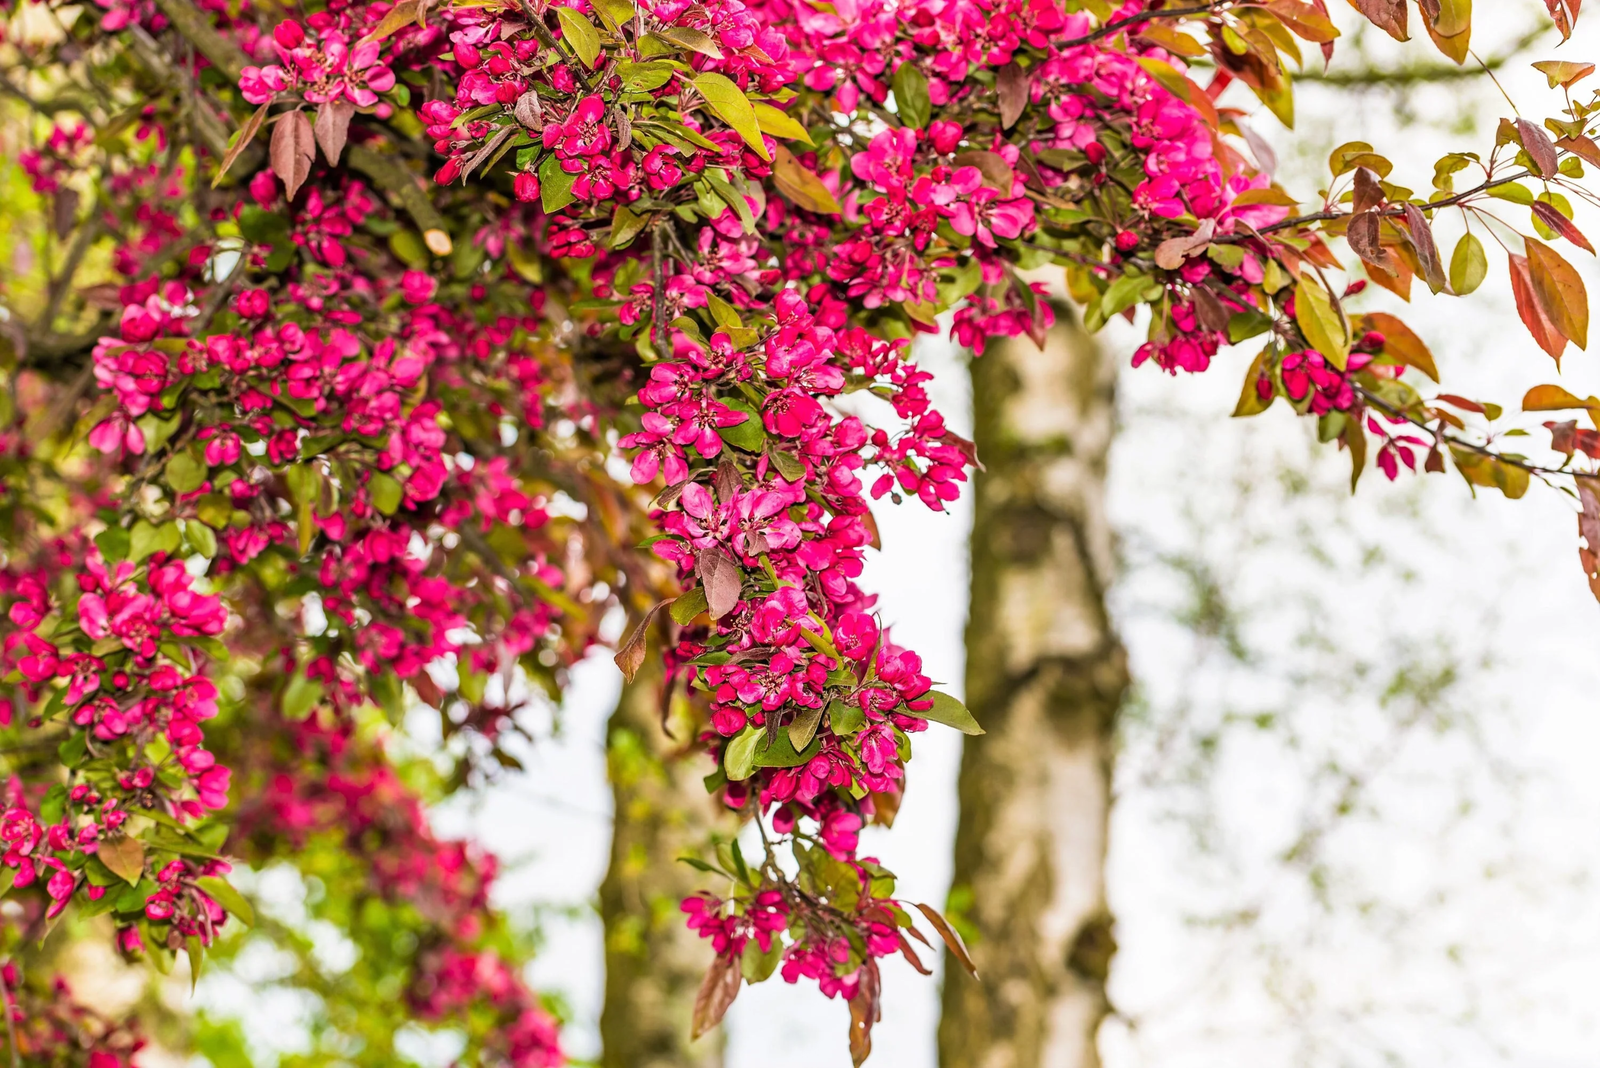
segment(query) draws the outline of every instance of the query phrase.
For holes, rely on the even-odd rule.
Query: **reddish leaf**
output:
[[[785,146],[778,144],[774,153],[773,166],[773,180],[779,191],[788,199],[802,209],[820,214],[839,214],[843,210],[833,195],[818,176],[798,162]]]
[[[1547,384],[1533,387],[1525,395],[1521,405],[1524,412],[1539,411],[1557,411],[1600,407],[1600,401],[1592,398],[1586,402],[1562,387]]]
[[[261,105],[246,122],[239,132],[237,137],[220,162],[216,173],[212,181],[212,188],[216,188],[226,174],[246,148],[251,144],[265,121],[270,105],[270,101]]]
[[[1416,334],[1400,319],[1387,313],[1375,312],[1362,317],[1365,328],[1378,331],[1385,336],[1383,354],[1419,370],[1435,382],[1439,382],[1439,374],[1433,355],[1421,338]]]
[[[997,76],[997,89],[1002,127],[1008,129],[1014,125],[1025,109],[1030,97],[1029,80],[1026,73],[1019,64],[1012,62],[999,69]]]
[[[1596,599],[1600,601],[1600,480],[1590,477],[1578,477],[1576,481],[1582,510],[1578,518],[1580,536],[1587,542],[1587,548],[1580,548],[1580,561]]]
[[[1596,68],[1596,64],[1553,60],[1532,63],[1533,67],[1546,75],[1551,89],[1559,87],[1568,88],[1592,74]]]
[[[1543,201],[1536,201],[1532,208],[1534,215],[1548,227],[1572,243],[1595,255],[1595,249],[1589,241],[1564,214],[1552,205]]]
[[[738,564],[727,551],[717,546],[713,546],[702,551],[697,558],[696,569],[700,582],[705,589],[709,613],[714,621],[730,613],[739,603],[743,577]]]
[[[1004,196],[1009,196],[1015,179],[1013,170],[998,153],[978,150],[969,150],[957,154],[953,159],[954,166],[974,166],[983,176],[983,184],[999,191]]]
[[[1355,173],[1352,211],[1356,214],[1367,212],[1383,203],[1386,196],[1376,175],[1366,167],[1359,167]]]
[[[876,961],[870,958],[863,964],[856,995],[849,1001],[850,1019],[849,1043],[853,1064],[857,1068],[864,1063],[871,1053],[871,1031],[874,1025],[881,1020],[881,979]]]
[[[978,979],[978,972],[960,936],[941,913],[927,904],[919,903],[916,906],[934,927],[943,940],[953,956],[957,959],[972,978]]]
[[[1534,288],[1527,259],[1511,253],[1508,257],[1512,287],[1519,315],[1536,342],[1545,351],[1558,363],[1568,341],[1551,320],[1544,310]]]
[[[1514,122],[1522,144],[1532,160],[1538,173],[1545,178],[1554,177],[1558,171],[1558,153],[1555,145],[1543,128],[1530,120],[1519,118]]]
[[[741,978],[740,962],[736,956],[719,954],[706,975],[694,1001],[692,1015],[691,1038],[697,1039],[720,1023],[738,995]]]
[[[315,152],[315,139],[311,124],[303,111],[297,110],[285,114],[277,120],[271,141],[269,154],[271,169],[284,184],[286,199],[292,201],[309,175]]]
[[[1546,0],[1546,4],[1552,18],[1562,34],[1564,40],[1570,38],[1574,25],[1578,17],[1581,4],[1581,0]]]
[[[318,109],[314,127],[315,138],[330,165],[337,165],[347,140],[349,124],[354,113],[354,105],[348,100],[340,99],[321,104]]]
[[[897,929],[896,934],[900,947],[901,952],[905,959],[922,975],[931,975],[932,971],[924,965],[903,933]]]
[[[1422,276],[1434,293],[1442,292],[1447,286],[1447,279],[1430,224],[1420,208],[1409,202],[1402,208],[1419,261],[1423,269]]]
[[[1526,238],[1527,260],[1533,287],[1550,320],[1581,350],[1586,349],[1589,320],[1589,309],[1586,289],[1577,271],[1553,249],[1532,238]]]
[[[126,835],[105,839],[98,844],[98,856],[107,868],[131,885],[137,883],[143,874],[145,858],[144,846],[142,840]]]
[[[1381,222],[1376,212],[1364,211],[1352,218],[1349,223],[1346,236],[1351,249],[1366,263],[1388,274],[1395,273],[1396,265],[1391,254],[1380,245]]]
[[[1600,166],[1600,146],[1587,136],[1580,135],[1576,137],[1564,137],[1556,142],[1558,148],[1572,153],[1587,162],[1595,166]]]
[[[1350,0],[1351,4],[1369,20],[1397,40],[1403,41],[1409,40],[1408,22],[1408,12],[1405,0]]]
[[[1486,410],[1483,405],[1460,396],[1452,394],[1439,394],[1435,397],[1436,401],[1443,402],[1465,411],[1481,414],[1486,414]]]
[[[618,649],[613,659],[628,682],[632,682],[643,663],[646,655],[648,629],[657,613],[664,607],[672,603],[670,599],[660,600],[651,608]]]

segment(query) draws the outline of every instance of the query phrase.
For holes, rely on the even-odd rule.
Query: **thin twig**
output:
[[[1146,11],[1136,15],[1112,22],[1084,36],[1053,43],[1053,47],[1062,48],[1084,45],[1112,36],[1126,28],[1161,19],[1178,18],[1194,15],[1219,13],[1231,0],[1215,0],[1215,2],[1193,7]]]

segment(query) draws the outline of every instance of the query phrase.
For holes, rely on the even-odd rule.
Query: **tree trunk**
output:
[[[711,768],[692,744],[694,725],[679,714],[672,719],[673,739],[662,728],[660,706],[661,669],[652,655],[632,685],[625,686],[608,730],[608,769],[614,797],[613,837],[608,870],[600,889],[600,906],[605,932],[606,987],[601,1020],[602,1068],[722,1068],[722,1030],[690,1043],[692,1002],[713,957],[710,943],[686,928],[679,900],[698,888],[699,872],[675,858],[686,852],[699,852],[719,815],[701,780]]]
[[[965,699],[987,734],[966,739],[959,779],[960,808],[950,906],[970,945],[980,982],[946,959],[939,1043],[942,1068],[1097,1068],[1096,1031],[1109,1010],[1104,984],[1116,945],[1103,887],[1115,716],[1128,682],[1125,656],[1108,619],[1104,596],[1112,569],[1112,538],[1104,506],[1106,455],[1114,427],[1112,363],[1068,312],[1058,308],[1059,320],[1042,351],[1024,337],[997,344],[972,361],[975,438],[985,470],[976,474]]]

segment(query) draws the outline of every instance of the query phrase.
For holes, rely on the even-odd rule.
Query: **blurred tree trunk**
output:
[[[686,928],[679,900],[699,888],[700,873],[675,858],[701,849],[719,814],[701,779],[712,768],[691,745],[694,725],[681,713],[672,720],[673,739],[663,731],[660,696],[662,673],[657,657],[650,656],[633,684],[624,687],[608,729],[608,771],[614,798],[613,837],[608,871],[600,888],[600,907],[605,933],[606,988],[601,1020],[602,1068],[722,1068],[722,1030],[690,1043],[690,1024],[694,997],[713,958],[710,943]]]
[[[1042,351],[1025,337],[994,344],[971,362],[976,442],[985,470],[976,474],[965,699],[987,734],[966,739],[959,779],[960,811],[950,905],[959,926],[968,936],[980,980],[975,982],[946,957],[939,1045],[942,1068],[1092,1068],[1099,1064],[1095,1035],[1109,1008],[1104,985],[1115,946],[1103,885],[1115,717],[1128,681],[1124,652],[1112,630],[1103,599],[1112,569],[1112,537],[1103,506],[1106,454],[1114,428],[1113,365],[1068,311],[1061,309]]]

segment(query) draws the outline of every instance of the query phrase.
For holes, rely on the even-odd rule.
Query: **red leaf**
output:
[[[1542,127],[1529,120],[1518,118],[1515,124],[1524,148],[1528,153],[1540,175],[1545,178],[1554,177],[1558,171],[1558,154],[1554,143]]]
[[[1366,167],[1359,167],[1355,173],[1352,212],[1358,215],[1371,210],[1384,202],[1386,195],[1376,175]]]
[[[311,124],[303,111],[298,110],[284,114],[277,122],[270,144],[270,168],[284,184],[287,200],[292,200],[309,175],[315,152],[315,139]]]
[[[1595,249],[1589,241],[1575,226],[1570,220],[1551,204],[1543,201],[1536,201],[1532,209],[1534,214],[1548,227],[1572,243],[1595,255]]]
[[[1552,248],[1532,238],[1525,238],[1528,266],[1533,288],[1550,321],[1581,350],[1587,347],[1589,316],[1589,308],[1586,288],[1578,272]]]
[[[1408,13],[1405,0],[1350,0],[1351,4],[1369,20],[1397,40],[1403,41],[1409,40],[1408,24]]]
[[[739,603],[743,577],[740,567],[728,552],[716,545],[701,551],[696,562],[696,571],[702,585],[705,589],[709,612],[713,620],[719,619],[732,611]]]
[[[1508,257],[1513,292],[1519,315],[1536,342],[1545,351],[1558,363],[1568,340],[1556,327],[1545,312],[1534,289],[1527,259],[1511,253]]]
[[[1556,142],[1558,148],[1568,151],[1595,166],[1600,166],[1600,146],[1587,136],[1580,135],[1576,137],[1564,137]]]
[[[694,1001],[692,1016],[691,1037],[697,1039],[714,1027],[721,1021],[737,997],[741,976],[739,959],[735,956],[720,953],[706,975]]]
[[[1007,129],[1014,125],[1026,107],[1029,100],[1029,81],[1026,73],[1019,64],[1012,62],[1001,68],[997,75],[997,88],[1002,128]]]
[[[657,602],[645,615],[619,648],[614,657],[615,662],[628,682],[632,682],[643,663],[646,655],[648,629],[657,613],[672,602],[669,598]]]
[[[1420,208],[1409,202],[1403,206],[1404,215],[1423,270],[1424,279],[1434,293],[1441,293],[1447,286],[1447,280],[1430,224]]]
[[[960,936],[941,913],[926,904],[918,903],[916,906],[934,927],[951,952],[962,965],[972,978],[977,979],[978,975],[976,968]]]
[[[863,964],[856,995],[849,1001],[850,1017],[849,1045],[854,1067],[859,1068],[871,1054],[871,1029],[881,1018],[881,979],[876,961],[870,958]]]
[[[330,165],[337,165],[347,140],[349,124],[354,113],[354,105],[348,100],[340,99],[323,103],[318,109],[314,127],[315,138]]]
[[[234,142],[222,159],[212,182],[212,187],[215,188],[244,151],[253,141],[264,122],[271,102],[261,105],[244,124]]]

